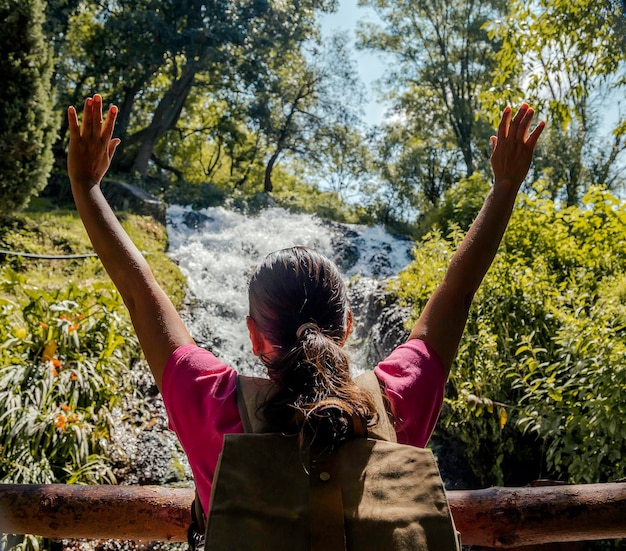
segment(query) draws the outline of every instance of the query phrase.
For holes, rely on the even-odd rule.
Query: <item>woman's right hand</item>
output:
[[[70,138],[68,153],[68,174],[72,184],[82,186],[91,187],[100,183],[108,169],[116,149],[121,140],[112,136],[117,114],[117,106],[112,106],[103,122],[102,97],[97,93],[93,97],[85,100],[81,127],[79,124],[76,110],[72,105],[68,109],[68,117]]]

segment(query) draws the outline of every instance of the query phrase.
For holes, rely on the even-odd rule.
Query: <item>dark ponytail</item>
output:
[[[348,326],[350,313],[346,289],[338,269],[330,260],[316,252],[302,247],[295,247],[270,254],[252,275],[249,290],[250,314],[265,337],[273,346],[276,353],[272,358],[262,358],[268,369],[269,374],[279,387],[280,391],[263,406],[263,413],[272,426],[283,432],[298,432],[305,441],[314,442],[324,448],[334,448],[353,435],[361,435],[375,415],[375,410],[371,397],[351,380],[349,369],[349,360],[342,346]]]

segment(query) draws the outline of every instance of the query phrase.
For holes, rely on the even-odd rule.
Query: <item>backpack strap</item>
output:
[[[311,461],[310,470],[310,492],[309,503],[310,525],[310,551],[346,551],[346,536],[342,492],[336,460],[336,454],[331,454],[317,460]]]
[[[237,405],[245,433],[269,433],[274,432],[260,412],[260,407],[272,396],[278,391],[277,387],[271,380],[257,377],[237,375]]]
[[[187,532],[187,540],[190,551],[204,551],[205,543],[206,519],[198,493],[196,488],[194,500],[191,506],[191,515],[192,521]]]
[[[278,390],[276,386],[271,380],[263,378],[237,375],[237,404],[245,433],[265,433],[274,432],[260,412],[260,407]],[[354,382],[362,389],[367,391],[371,396],[374,402],[377,414],[374,425],[367,428],[368,437],[393,442],[397,442],[396,432],[387,413],[387,409],[379,380],[374,371],[370,370],[355,378]]]
[[[367,427],[368,437],[380,440],[384,440],[397,443],[397,436],[389,415],[385,402],[385,398],[383,395],[380,382],[374,371],[370,370],[356,377],[354,381],[360,388],[367,391],[371,396],[375,405],[377,414],[374,425]]]

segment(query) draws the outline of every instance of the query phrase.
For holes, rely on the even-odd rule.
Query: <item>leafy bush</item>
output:
[[[125,372],[138,354],[138,344],[128,318],[119,313],[123,308],[121,297],[106,283],[82,288],[73,283],[63,290],[47,291],[29,286],[24,277],[6,267],[0,278],[0,422],[0,481],[14,483],[48,483],[55,482],[80,483],[116,482],[107,462],[107,441],[111,419],[110,413],[124,392],[128,392]]]
[[[623,421],[626,410],[626,210],[626,204],[596,187],[585,196],[581,207],[560,208],[541,194],[521,197],[499,252],[476,297],[453,370],[438,434],[459,439],[466,445],[465,456],[480,484],[523,483],[542,475],[574,482],[602,482],[626,476],[626,426]],[[442,277],[449,259],[462,237],[461,232],[453,227],[446,239],[436,232],[429,233],[415,252],[415,261],[400,277],[396,291],[405,300],[415,304],[417,315]]]
[[[52,47],[46,44],[42,31],[45,3],[40,0],[0,0],[0,73],[3,79],[3,85],[0,89],[0,120],[2,124],[0,131],[0,191],[2,198],[0,205],[0,217],[24,206],[32,195],[41,190],[45,184],[52,165],[52,154],[51,147],[56,134],[57,120],[52,110],[52,89],[51,82],[53,66]]]

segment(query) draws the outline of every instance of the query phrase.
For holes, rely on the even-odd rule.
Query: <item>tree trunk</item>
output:
[[[133,159],[128,159],[127,148],[128,145],[132,151],[132,141],[128,139],[127,133],[131,114],[135,99],[141,88],[145,83],[145,81],[135,83],[133,86],[124,88],[124,94],[118,106],[119,108],[114,135],[122,140],[116,151],[116,154],[112,162],[111,172],[128,172],[132,165]]]
[[[141,141],[132,166],[132,170],[137,172],[143,177],[147,176],[149,162],[152,156],[154,148],[159,139],[169,130],[175,127],[185,102],[192,88],[198,68],[198,63],[193,60],[186,63],[179,78],[175,81],[159,103],[155,111],[150,125],[145,129],[141,131]]]
[[[270,158],[266,166],[264,178],[264,192],[273,192],[273,186],[271,178],[273,169],[276,162],[281,152],[281,148],[279,147]]]

